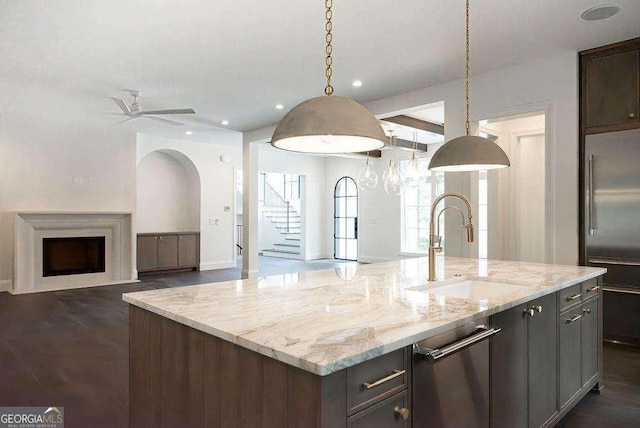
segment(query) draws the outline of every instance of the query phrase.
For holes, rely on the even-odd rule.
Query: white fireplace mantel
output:
[[[14,219],[14,276],[12,294],[18,294],[135,282],[136,273],[133,265],[132,235],[132,213],[128,212],[16,212]],[[44,238],[57,237],[75,237],[78,236],[105,236],[105,272],[47,277],[43,277],[42,243]]]

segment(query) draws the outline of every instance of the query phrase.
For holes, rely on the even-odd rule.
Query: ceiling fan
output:
[[[145,118],[161,122],[175,126],[183,126],[184,123],[155,116],[158,115],[186,114],[196,114],[195,110],[191,109],[150,110],[144,111],[142,110],[138,99],[143,94],[136,90],[128,90],[134,100],[130,107],[123,99],[116,97],[110,97],[114,102],[122,111],[127,118],[112,125],[116,125],[140,118]]]

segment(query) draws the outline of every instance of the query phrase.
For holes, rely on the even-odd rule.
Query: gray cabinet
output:
[[[347,428],[408,428],[412,425],[410,418],[405,419],[401,416],[401,412],[410,408],[407,391],[403,391],[383,401],[348,418],[347,423]]]
[[[582,309],[583,316],[582,321],[582,386],[584,386],[592,380],[599,372],[599,342],[599,319],[600,321],[599,306],[600,301],[597,297],[583,304]]]
[[[557,357],[558,340],[557,335],[557,298],[555,294],[551,294],[532,301],[530,309],[534,309],[535,315],[529,318],[529,336],[528,340],[529,358],[528,367],[529,389],[529,426],[534,427],[541,426],[557,413],[557,380],[558,376]]]
[[[556,294],[551,294],[492,316],[490,324],[501,328],[502,332],[491,339],[491,427],[539,427],[543,425],[557,414],[557,300]]]
[[[139,273],[167,271],[174,270],[198,269],[199,263],[199,234],[194,232],[188,232],[186,233],[169,233],[147,234],[138,234],[137,239],[137,269]]]
[[[581,343],[582,306],[579,304],[559,314],[560,315],[560,401],[561,407],[565,406],[580,390],[582,386],[581,359],[582,348]]]
[[[178,245],[177,247],[178,237],[174,235],[160,235],[158,238],[158,269],[168,269],[178,267]]]
[[[639,82],[640,72],[639,51],[635,49],[626,51],[614,50],[607,52],[600,52],[587,57],[583,60],[584,108],[586,119],[586,129],[591,129],[605,126],[638,123],[638,106],[640,94]]]
[[[490,362],[491,382],[491,427],[498,428],[527,427],[528,422],[528,344],[528,316],[526,312],[528,305],[521,305],[497,314],[491,317],[491,326],[498,326],[502,329],[501,333],[491,339],[491,358]]]
[[[198,263],[198,236],[194,234],[182,234],[178,236],[178,265],[183,266],[196,266]]]
[[[158,265],[157,236],[149,235],[138,235],[137,242],[137,267],[138,271],[145,271],[157,268]]]

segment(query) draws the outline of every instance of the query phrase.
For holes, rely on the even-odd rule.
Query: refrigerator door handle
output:
[[[589,235],[593,236],[595,232],[594,221],[593,223],[594,211],[593,213],[594,203],[593,201],[594,197],[594,185],[593,176],[594,158],[594,154],[589,154],[588,161],[588,184],[589,188],[588,203],[588,221]]]

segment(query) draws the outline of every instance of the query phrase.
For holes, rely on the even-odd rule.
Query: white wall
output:
[[[183,154],[194,164],[200,177],[201,185],[201,208],[200,217],[201,249],[201,270],[208,270],[235,266],[235,225],[236,221],[235,208],[235,169],[241,165],[241,145],[242,137],[240,133],[230,132],[220,132],[213,139],[216,143],[204,143],[193,141],[161,138],[144,134],[137,134],[137,157],[138,163],[151,153],[160,150],[174,151]],[[229,162],[222,162],[220,156],[229,156]],[[225,206],[230,208],[228,212],[224,210]]]
[[[510,67],[475,76],[471,80],[471,120],[498,118],[514,114],[546,110],[546,137],[548,150],[545,154],[546,160],[546,191],[549,197],[550,215],[546,226],[551,235],[548,241],[553,251],[548,263],[577,264],[578,260],[578,57],[576,52],[572,51],[534,62]],[[447,140],[464,134],[464,87],[462,81],[455,81],[372,102],[366,105],[377,115],[386,116],[407,109],[443,100],[445,104],[445,135]],[[447,222],[447,250],[449,255],[468,254],[469,250],[456,224]],[[446,189],[469,194],[470,182],[468,173],[447,173],[446,178]],[[453,239],[456,235],[460,236],[458,240]]]
[[[308,260],[329,257],[333,257],[332,253],[327,253],[325,246],[325,195],[325,157],[319,156],[293,153],[275,149],[267,144],[260,144],[258,156],[259,171],[264,172],[271,172],[297,174],[304,176],[304,189],[300,214],[303,220],[302,229],[302,238],[303,259]]]
[[[13,211],[112,211],[133,212],[135,208],[135,134],[123,128],[109,126],[111,118],[105,118],[101,103],[95,103],[96,95],[88,91],[79,95],[73,95],[55,85],[11,84],[0,82],[0,235],[0,280],[6,284],[12,280],[13,240]]]
[[[358,260],[362,262],[376,262],[396,259],[400,257],[400,196],[388,195],[384,190],[382,179],[382,174],[387,165],[389,152],[385,151],[382,158],[370,160],[379,177],[378,186],[374,189],[358,189],[359,202],[358,223]],[[333,194],[335,185],[340,178],[348,176],[357,181],[358,174],[364,163],[364,159],[355,159],[335,157],[328,157],[326,161],[325,220],[325,246],[333,258],[333,236],[334,226],[333,222],[334,208]],[[404,159],[405,152],[399,152],[398,159]]]
[[[185,158],[185,165],[168,153],[156,151],[149,154],[141,160],[137,168],[137,233],[184,232],[200,230],[200,208],[201,196],[199,175],[195,167],[189,160]]]

